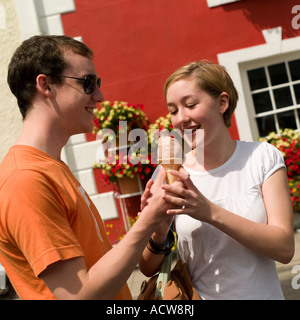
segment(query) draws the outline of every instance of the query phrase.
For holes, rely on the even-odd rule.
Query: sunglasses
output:
[[[84,91],[87,95],[89,95],[95,90],[96,86],[99,88],[100,88],[101,84],[101,78],[99,78],[97,79],[96,75],[89,74],[83,78],[71,77],[72,76],[58,75],[57,76],[66,78],[75,79],[81,81],[83,81],[83,85]]]

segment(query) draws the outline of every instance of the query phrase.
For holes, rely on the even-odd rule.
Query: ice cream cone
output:
[[[169,170],[179,170],[179,169],[181,166],[181,164],[173,164],[169,163],[171,164],[162,164],[166,172],[166,182],[167,184],[171,184],[175,182],[177,179],[177,177],[176,177],[169,172]]]
[[[176,181],[177,177],[173,176],[168,170],[179,170],[183,162],[182,149],[181,143],[176,139],[167,133],[162,132],[162,133],[159,139],[158,152],[158,161],[165,169],[167,177],[166,178],[166,184],[170,184]]]

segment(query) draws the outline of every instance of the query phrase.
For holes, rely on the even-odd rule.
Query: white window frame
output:
[[[259,136],[255,119],[255,116],[252,102],[249,98],[249,88],[245,87],[245,84],[249,82],[246,76],[246,71],[251,64],[257,65],[260,59],[266,60],[279,55],[292,55],[292,54],[300,51],[300,36],[282,40],[282,28],[280,27],[261,31],[267,43],[255,46],[219,54],[217,55],[219,63],[225,67],[232,78],[239,94],[239,100],[238,105],[234,113],[238,130],[240,140],[249,141],[253,141],[257,140]]]
[[[250,70],[262,67],[266,68],[267,66],[279,63],[286,63],[293,60],[300,59],[300,49],[299,47],[299,51],[291,53],[278,55],[265,59],[253,61],[254,62],[246,63],[242,64],[240,69],[242,78],[245,96],[249,109],[253,110],[254,119],[255,117],[254,106],[252,98],[252,93],[250,88],[247,74],[247,70]],[[261,113],[264,116],[278,114],[282,112],[290,111],[294,111],[297,107],[296,99],[292,89],[291,92],[291,97],[294,105],[278,109],[273,109],[269,111]],[[272,85],[268,86],[268,89],[286,87],[291,84],[300,83],[300,80],[293,81],[292,82],[288,67],[287,69],[288,82],[279,85],[273,86]],[[271,92],[270,97],[273,108],[276,105],[273,94]],[[254,130],[252,130],[256,132],[255,136],[257,137],[259,134],[258,129],[256,124]],[[279,126],[278,121],[275,120],[276,131],[279,132]],[[295,119],[298,129],[300,125],[298,117]],[[255,91],[265,91],[266,87]],[[269,77],[267,69],[266,77]]]

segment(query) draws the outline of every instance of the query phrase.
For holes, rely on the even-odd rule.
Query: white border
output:
[[[269,58],[276,55],[290,53],[300,50],[300,36],[283,40],[281,37],[281,27],[261,31],[262,32],[267,43],[260,45],[219,54],[217,55],[219,63],[225,67],[232,78],[239,94],[239,100],[237,109],[235,111],[235,116],[240,140],[253,141],[257,139],[257,133],[255,121],[252,108],[247,108],[247,101],[245,97],[243,86],[243,80],[241,70],[242,65],[246,63],[255,62],[255,60]]]

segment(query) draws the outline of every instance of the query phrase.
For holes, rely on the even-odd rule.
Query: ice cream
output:
[[[168,131],[164,132],[163,130],[160,135],[158,145],[158,162],[165,168],[167,176],[165,181],[169,184],[174,182],[178,179],[170,173],[169,170],[179,170],[183,162],[183,156],[182,145],[181,140],[177,139],[170,135]]]

